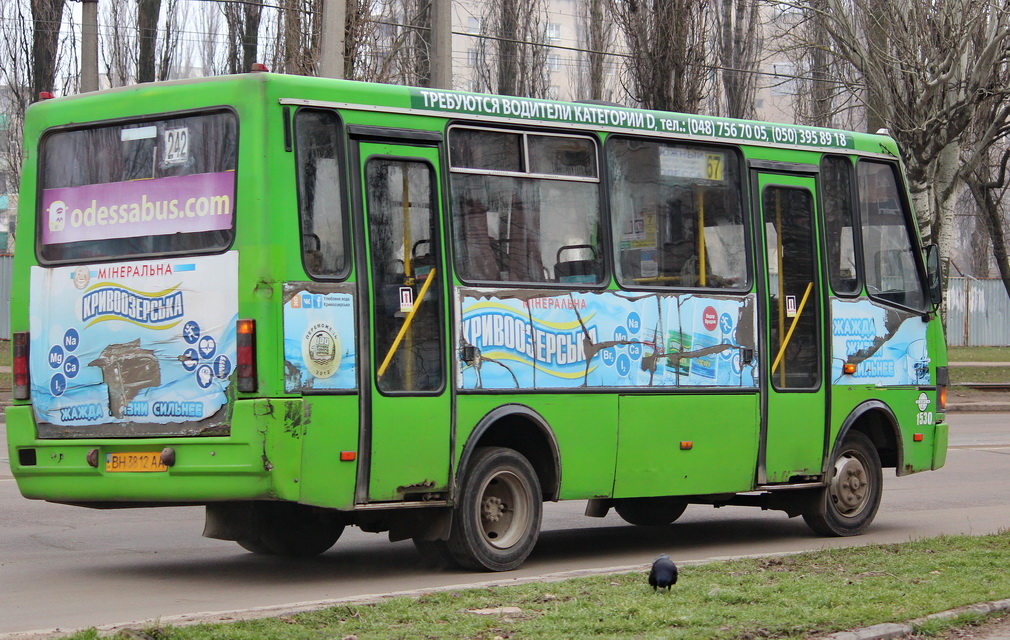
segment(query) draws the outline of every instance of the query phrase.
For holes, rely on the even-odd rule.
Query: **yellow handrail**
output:
[[[813,281],[808,285],[787,333],[781,345],[777,356],[772,366],[771,372],[774,373],[780,364],[792,335],[800,318],[813,286]]]
[[[397,348],[405,335],[411,324],[414,316],[422,302],[430,285],[435,278],[437,272],[437,268],[432,268],[420,290],[417,298],[410,312],[407,316],[402,326],[380,366],[377,374],[379,379],[383,376]]]

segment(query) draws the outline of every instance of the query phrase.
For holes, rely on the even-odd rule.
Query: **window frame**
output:
[[[297,206],[297,219],[299,243],[299,254],[303,269],[311,280],[325,282],[343,282],[350,278],[354,268],[353,239],[354,228],[351,218],[346,176],[348,175],[348,161],[346,149],[345,123],[338,110],[324,107],[307,106],[297,108],[290,116],[293,164],[294,164],[294,183]],[[336,141],[335,158],[337,165],[337,184],[342,221],[344,265],[341,270],[332,274],[321,275],[311,272],[306,262],[306,233],[303,214],[303,196],[300,178],[300,171],[297,124],[298,115],[304,111],[330,113],[336,119]]]
[[[603,149],[599,135],[594,132],[580,130],[570,131],[561,131],[531,127],[512,127],[497,125],[490,126],[471,121],[450,121],[446,127],[444,151],[446,194],[445,208],[449,245],[446,249],[451,257],[452,267],[456,280],[465,285],[483,287],[542,289],[555,290],[603,290],[610,286],[612,279],[612,270],[610,264],[611,242],[606,200],[608,195],[603,176],[605,172]],[[456,250],[456,212],[454,205],[453,174],[477,175],[550,180],[566,182],[596,183],[596,188],[600,234],[599,251],[597,257],[602,269],[599,283],[571,283],[546,281],[496,280],[467,279],[460,269],[460,252]],[[459,129],[504,133],[521,137],[522,152],[520,158],[524,171],[490,170],[453,166],[451,131]],[[596,177],[570,176],[529,172],[530,163],[528,135],[588,140],[593,146]]]
[[[614,283],[621,289],[629,291],[698,292],[710,292],[717,294],[738,295],[753,291],[755,287],[753,233],[753,221],[750,212],[751,203],[748,187],[748,166],[740,146],[662,137],[643,136],[623,133],[616,133],[606,137],[603,159],[605,172],[607,225],[611,231],[607,244],[612,252],[615,265],[613,272]],[[638,285],[625,282],[617,273],[616,264],[620,257],[620,248],[617,244],[613,235],[616,225],[614,209],[610,198],[615,180],[612,176],[611,164],[608,160],[611,145],[613,140],[633,140],[651,143],[706,149],[717,149],[735,155],[738,178],[736,182],[739,205],[740,221],[743,228],[743,245],[744,281],[737,287],[724,287],[669,285],[654,283]]]
[[[828,289],[834,296],[842,298],[857,298],[862,295],[865,287],[865,268],[862,252],[862,227],[859,208],[858,180],[855,164],[850,156],[840,154],[824,153],[819,164],[818,183],[819,217],[822,230],[822,251],[825,257],[825,270]],[[827,160],[838,160],[845,163],[849,179],[850,215],[853,232],[852,238],[856,285],[854,290],[844,292],[836,290],[830,263],[830,241],[829,228],[826,210],[825,181],[824,177],[827,173],[825,169]]]
[[[50,127],[41,134],[35,147],[37,151],[35,197],[33,212],[35,227],[33,236],[34,252],[37,263],[44,266],[58,266],[72,264],[93,264],[134,261],[152,258],[173,258],[179,256],[202,255],[215,255],[227,252],[234,247],[237,237],[239,178],[241,166],[242,125],[236,109],[228,105],[218,105],[206,107],[117,118],[105,120],[74,123]],[[49,138],[56,134],[135,124],[153,123],[174,119],[212,115],[221,113],[229,114],[234,121],[235,136],[234,197],[231,228],[227,232],[229,236],[227,241],[208,248],[195,249],[191,248],[156,252],[128,253],[119,252],[98,257],[76,257],[52,259],[43,256],[42,227],[44,223],[41,205],[43,201],[45,165],[49,152],[45,149]]]
[[[859,225],[860,266],[864,271],[862,282],[862,289],[871,300],[890,307],[906,310],[918,314],[930,313],[931,307],[923,258],[922,240],[915,216],[909,200],[904,175],[898,163],[881,158],[859,157],[854,168],[854,187],[856,191],[856,214]],[[866,268],[866,253],[863,244],[863,233],[866,223],[864,219],[860,197],[859,174],[859,166],[864,163],[869,163],[888,167],[893,177],[903,220],[903,226],[909,238],[913,239],[912,248],[912,256],[915,266],[923,302],[923,308],[919,309],[902,304],[870,292],[868,276],[865,272]]]

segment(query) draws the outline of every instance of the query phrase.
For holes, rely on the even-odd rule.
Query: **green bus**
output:
[[[414,542],[425,556],[465,568],[506,571],[520,566],[537,542],[545,501],[587,500],[587,516],[603,517],[611,508],[632,525],[669,525],[691,504],[762,506],[801,516],[818,535],[855,535],[867,528],[879,507],[884,466],[902,476],[944,465],[948,432],[944,410],[947,369],[935,251],[920,244],[895,143],[886,136],[624,108],[262,73],[140,85],[39,102],[28,110],[12,301],[14,400],[6,415],[12,471],[24,497],[95,508],[206,505],[205,536],[233,541],[256,554],[311,555],[327,551],[348,524]]]

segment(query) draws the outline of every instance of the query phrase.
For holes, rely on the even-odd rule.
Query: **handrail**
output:
[[[784,339],[774,362],[772,366],[771,373],[775,372],[781,362],[792,335],[801,316],[813,286],[813,282],[809,283],[798,307],[797,312],[792,321]]]
[[[410,326],[415,315],[437,273],[437,269],[433,267],[427,277],[418,294],[417,299],[393,342],[377,372],[377,377],[381,379],[391,360],[395,352]]]

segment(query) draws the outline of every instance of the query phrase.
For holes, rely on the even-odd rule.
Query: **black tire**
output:
[[[476,449],[467,467],[456,504],[447,548],[453,560],[461,567],[475,570],[506,571],[518,568],[530,554],[538,539],[542,517],[542,497],[540,485],[533,467],[525,457],[511,449],[499,447],[485,447]]]
[[[848,434],[837,452],[829,470],[830,476],[828,484],[820,492],[812,507],[802,515],[805,521],[816,534],[827,536],[851,536],[861,534],[872,522],[880,504],[882,489],[882,470],[879,455],[869,438],[862,433],[853,431]]]
[[[619,499],[615,501],[614,507],[619,516],[629,524],[640,526],[656,526],[667,525],[678,519],[684,512],[687,506],[687,502],[665,497],[656,497],[654,498],[635,498]]]
[[[343,532],[344,525],[338,521],[334,515],[323,510],[292,503],[257,503],[256,516],[258,527],[258,535],[239,540],[238,544],[249,551],[259,554],[293,557],[308,557],[322,554],[333,546]]]
[[[462,568],[453,557],[448,547],[448,542],[444,540],[422,540],[415,538],[413,540],[414,545],[421,557],[422,564],[427,567],[438,569],[458,569]]]

